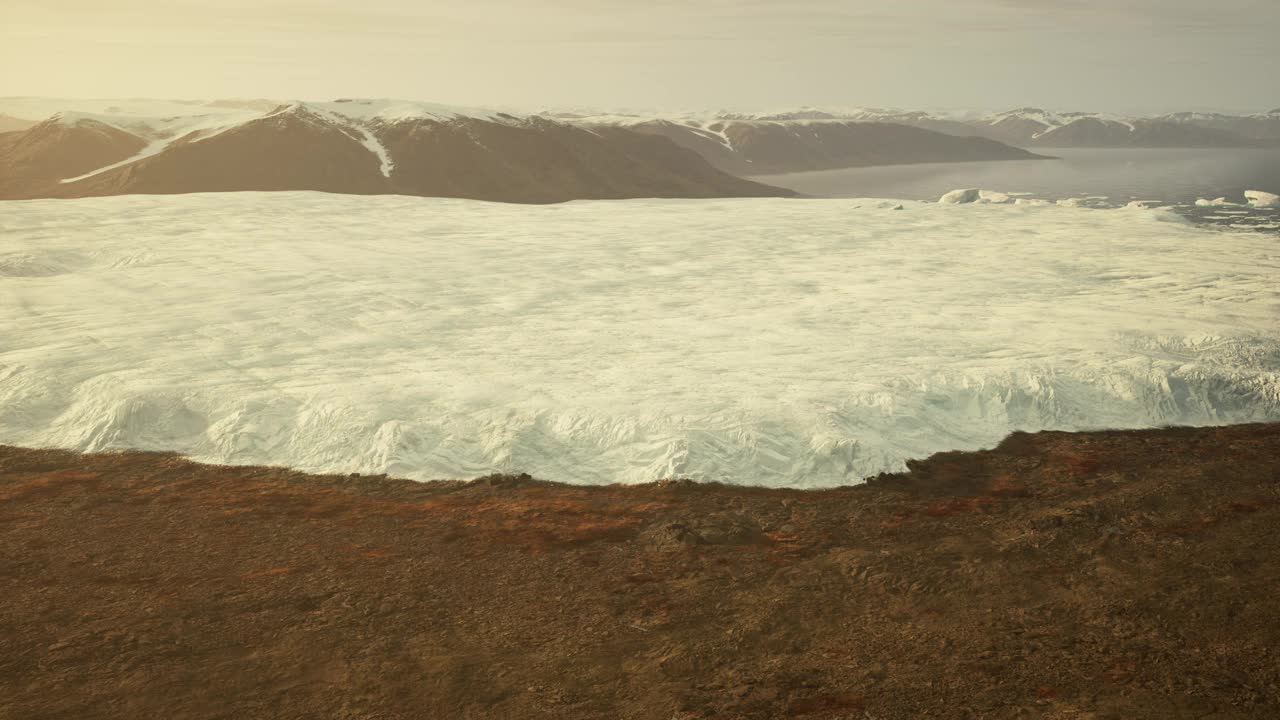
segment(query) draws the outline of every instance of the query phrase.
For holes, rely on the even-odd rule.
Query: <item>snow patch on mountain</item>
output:
[[[252,120],[263,116],[258,112],[241,110],[230,110],[223,112],[172,117],[149,117],[134,115],[108,115],[78,112],[62,112],[54,115],[53,120],[72,127],[83,121],[88,120],[104,124],[145,139],[149,143],[133,156],[75,177],[59,180],[64,184],[77,182],[139,161],[163,152],[176,141],[193,142],[207,139]]]
[[[342,129],[359,142],[379,160],[380,172],[384,177],[390,178],[394,168],[394,162],[386,148],[366,122],[352,122],[352,116],[345,116],[323,107],[314,107],[313,109]],[[368,120],[367,116],[361,120]],[[369,117],[378,117],[376,114]]]
[[[1068,123],[1057,115],[1038,108],[1021,108],[991,115],[987,119],[987,124],[994,125],[1009,119],[1016,119],[1039,123],[1048,127],[1056,127]]]
[[[371,131],[363,127],[357,127],[356,130],[360,135],[361,143],[368,149],[379,159],[380,167],[380,171],[383,176],[389,178],[394,167],[394,163],[385,147],[376,137]]]
[[[472,118],[496,121],[517,117],[510,114],[490,109],[391,99],[341,99],[328,102],[304,102],[304,106],[350,119],[363,122],[379,121],[391,123],[417,119],[451,120],[461,118]]]
[[[58,181],[63,184],[73,183],[90,178],[117,168],[129,165],[162,152],[169,146],[170,140],[155,140],[146,145],[136,154],[120,161],[101,167],[75,177],[65,178]]]

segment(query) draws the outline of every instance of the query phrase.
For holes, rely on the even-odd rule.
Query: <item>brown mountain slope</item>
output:
[[[1038,155],[982,137],[960,137],[894,123],[842,121],[723,121],[700,125],[654,120],[627,126],[637,131],[662,136],[699,153],[718,168],[739,175],[758,175],[880,165],[988,160],[1044,159]]]
[[[1268,113],[1244,116],[1238,116],[1210,113],[1176,113],[1164,116],[1159,119],[1177,123],[1183,123],[1223,131],[1271,145],[1280,145],[1280,110],[1273,110]]]
[[[1119,118],[1079,112],[1053,113],[1040,108],[1028,107],[984,116],[960,120],[934,116],[927,112],[911,111],[858,111],[840,119],[862,122],[881,122],[906,125],[956,136],[979,136],[1021,148],[1079,147],[1084,148],[1232,148],[1274,145],[1280,138],[1280,114],[1240,116],[1200,113],[1178,113],[1152,118]],[[817,118],[825,114],[813,113]]]
[[[1280,425],[1012,436],[991,452],[941,454],[863,486],[810,492],[680,483],[577,488],[504,475],[467,483],[418,483],[366,477],[315,477],[280,469],[197,465],[167,454],[76,454],[0,447],[0,630],[0,718],[28,719],[409,718],[826,720],[1007,719],[1242,720],[1280,715]]]
[[[146,140],[125,131],[92,119],[68,120],[53,118],[26,130],[0,135],[0,197],[22,197],[39,190],[56,191],[59,179],[71,178],[131,157],[147,145]]]
[[[1126,123],[1086,117],[1046,131],[1027,141],[1026,144],[1041,147],[1133,147],[1137,148],[1250,147],[1261,143],[1224,130],[1202,127],[1196,125],[1158,120],[1134,120]]]
[[[982,136],[1019,147],[1024,147],[1034,143],[1036,136],[1051,128],[1046,123],[1012,114],[1006,114],[989,123],[984,120],[980,121],[975,121],[971,127]]]
[[[377,158],[347,131],[323,116],[297,106],[253,120],[206,139],[182,138],[170,145],[164,152],[89,178],[45,191],[55,197],[81,197],[138,193],[161,194],[200,192],[305,190],[360,194],[372,194],[387,191]]]
[[[779,196],[788,192],[733,177],[712,167],[704,159],[664,139],[617,128],[584,129],[535,117],[518,122],[413,120],[380,128],[378,135],[396,162],[390,185],[403,194],[490,199],[519,202],[554,202],[577,198]]]
[[[163,151],[70,183],[58,182],[131,156],[146,144],[139,138],[123,133],[133,142],[109,155],[84,152],[55,132],[70,136],[56,121],[23,133],[0,136],[0,167],[8,180],[0,194],[9,198],[101,196],[136,193],[157,194],[230,191],[306,190],[358,194],[390,193],[515,202],[559,202],[580,198],[791,196],[796,193],[733,177],[709,165],[704,159],[664,139],[620,129],[592,131],[539,118],[478,118],[379,120],[363,122],[293,104],[227,129],[196,131],[172,141]],[[22,149],[32,143],[39,130],[44,154],[30,161]],[[390,158],[385,175],[379,144]],[[63,159],[63,155],[78,160],[74,165],[42,158]]]

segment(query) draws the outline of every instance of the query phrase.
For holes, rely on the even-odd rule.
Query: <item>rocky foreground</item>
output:
[[[0,637],[0,718],[786,718],[1280,718],[1280,424],[1217,428],[1012,436],[990,452],[941,454],[865,485],[814,493],[671,482],[644,486],[574,487],[509,476],[429,484],[374,477],[315,477],[280,469],[206,466],[162,454],[103,454],[0,448]]]

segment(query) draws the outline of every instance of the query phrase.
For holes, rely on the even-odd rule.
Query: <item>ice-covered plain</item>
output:
[[[530,206],[419,198],[239,193],[5,203],[0,228],[0,443],[85,449],[134,448],[177,451],[205,461],[288,465],[310,471],[388,473],[422,479],[469,477],[499,469],[577,483],[632,482],[678,477],[764,485],[827,486],[848,483],[934,452],[991,445],[1012,430],[1079,429],[1280,420],[1280,245],[1274,235],[1195,227],[1162,210],[1102,210],[1033,204],[951,204],[846,200],[613,201]]]

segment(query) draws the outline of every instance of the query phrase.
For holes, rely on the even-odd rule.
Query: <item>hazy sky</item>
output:
[[[1267,110],[1280,106],[1280,0],[121,0],[0,0],[0,95],[115,97],[326,99],[338,97],[392,97],[534,110],[549,107],[778,109],[803,105],[1002,109],[1025,105],[1136,113],[1180,109]]]

